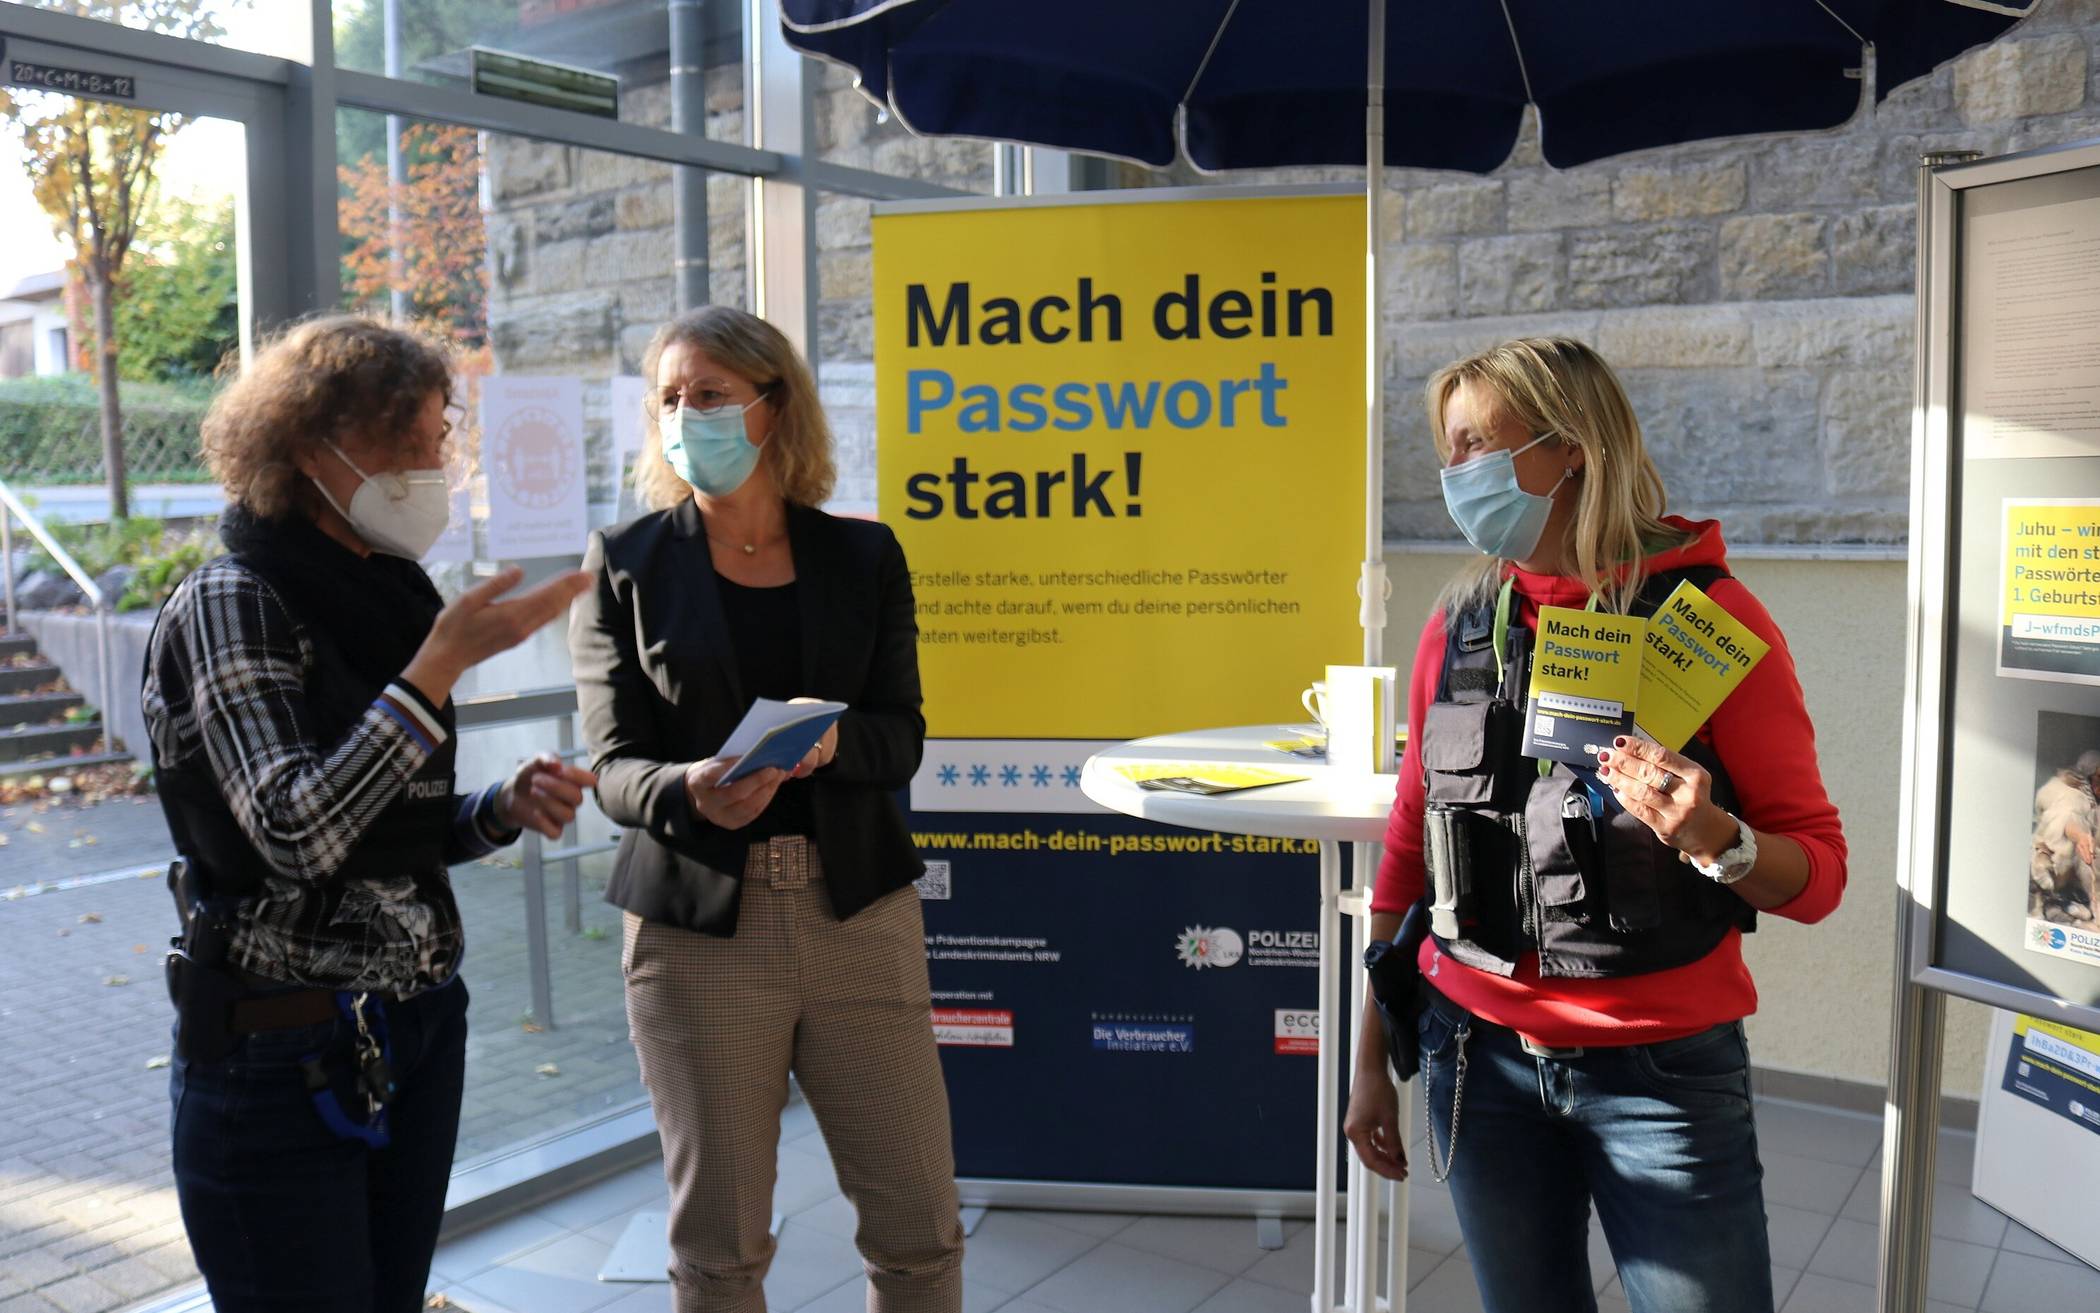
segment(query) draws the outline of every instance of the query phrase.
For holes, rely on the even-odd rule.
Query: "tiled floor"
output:
[[[1284,1249],[1262,1251],[1249,1220],[993,1210],[967,1242],[964,1313],[1306,1313],[1314,1237],[1306,1222],[1286,1223]],[[1781,1313],[1872,1313],[1879,1181],[1879,1126],[1873,1119],[1767,1099],[1759,1105],[1776,1296]],[[666,1207],[660,1170],[652,1163],[445,1245],[438,1254],[432,1285],[470,1313],[657,1313],[671,1308],[667,1285],[599,1283],[595,1276],[634,1213]],[[1940,1150],[1931,1292],[1933,1313],[2069,1313],[2100,1308],[2100,1275],[1973,1198],[1968,1191],[1973,1137],[1947,1131]],[[786,1118],[775,1206],[787,1219],[766,1289],[773,1313],[855,1313],[864,1308],[865,1284],[851,1240],[854,1212],[839,1194],[824,1145],[805,1106],[796,1104]],[[1481,1307],[1448,1195],[1424,1179],[1412,1191],[1408,1308],[1415,1313],[1473,1313]],[[1594,1226],[1590,1253],[1602,1313],[1628,1308]]]

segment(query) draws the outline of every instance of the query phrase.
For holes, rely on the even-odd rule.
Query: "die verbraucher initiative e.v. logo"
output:
[[[1198,925],[1185,928],[1176,939],[1176,952],[1181,964],[1192,969],[1229,968],[1245,961],[1250,967],[1317,967],[1319,946],[1317,932],[1258,930],[1248,932],[1244,938],[1238,931],[1224,927],[1206,927]]]

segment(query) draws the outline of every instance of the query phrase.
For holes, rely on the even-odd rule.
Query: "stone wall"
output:
[[[821,390],[838,442],[840,478],[835,500],[846,508],[872,510],[876,501],[872,283],[871,200],[827,192],[817,199],[818,329],[815,350]],[[814,132],[817,155],[826,161],[932,182],[972,193],[991,193],[993,148],[981,141],[916,138],[854,89],[849,71],[820,61],[808,67],[817,78]]]
[[[490,275],[489,317],[492,352],[498,372],[531,375],[572,375],[582,377],[593,503],[614,500],[607,413],[610,376],[637,371],[652,332],[675,313],[675,229],[673,223],[673,166],[595,150],[492,134],[485,139]],[[746,304],[747,180],[729,175],[708,179],[709,277],[712,300],[732,305]],[[708,83],[709,136],[734,139],[741,131],[741,70],[729,67],[710,69]],[[663,128],[669,124],[668,85],[661,82],[626,90],[629,120]]]
[[[1509,162],[1490,176],[1393,170],[1383,206],[1388,536],[1402,540],[1449,539],[1419,394],[1429,373],[1455,357],[1510,336],[1558,331],[1588,338],[1620,369],[1680,512],[1727,515],[1733,541],[1764,544],[1901,543],[1906,536],[1916,159],[1925,150],[1966,148],[1993,154],[2100,137],[2100,0],[2048,0],[2006,40],[1959,59],[1832,132],[1755,137],[1639,153],[1563,171],[1544,165],[1532,121]],[[636,368],[642,344],[672,306],[669,168],[596,153],[505,139],[491,147],[492,323],[500,368],[598,377]],[[840,442],[841,503],[874,503],[872,260],[868,200],[826,193],[817,202],[819,321],[813,353]],[[827,160],[988,194],[992,150],[982,141],[917,139],[855,92],[844,69],[816,63],[816,152]],[[718,176],[709,183],[714,297],[743,305],[746,183]],[[1117,165],[1116,186],[1360,180],[1357,169],[1299,170],[1210,178]],[[742,107],[739,69],[710,71],[711,135],[734,136]],[[644,122],[667,121],[662,85],[631,92]],[[590,392],[594,434],[602,428],[603,388]]]
[[[1509,162],[1490,176],[1392,170],[1382,216],[1387,390],[1387,536],[1404,540],[1449,540],[1420,393],[1429,373],[1454,358],[1510,336],[1554,332],[1586,337],[1620,369],[1672,493],[1674,510],[1726,516],[1733,541],[1770,544],[1901,543],[1906,534],[1913,329],[1915,162],[1922,151],[1963,148],[1996,154],[2100,136],[2100,0],[2050,0],[2009,38],[1959,59],[1832,132],[1755,137],[1644,152],[1562,171],[1542,163],[1534,119]],[[871,330],[864,202],[837,202],[823,222],[826,350],[865,360]],[[909,164],[923,176],[961,167],[980,143],[899,141],[892,123],[840,152],[858,165]],[[1116,186],[1361,180],[1360,169],[1295,170],[1210,177],[1117,165]],[[828,69],[826,87],[847,82]]]
[[[491,339],[497,368],[504,372],[577,375],[584,379],[593,502],[612,500],[606,377],[637,371],[649,336],[675,309],[672,166],[518,138],[494,136],[488,142]],[[813,356],[839,444],[839,504],[870,509],[875,502],[871,243],[867,200],[827,192],[817,199],[819,322]],[[817,75],[815,137],[821,159],[976,191],[990,191],[992,151],[985,143],[917,139],[852,89],[850,74],[831,65],[812,64]],[[709,179],[710,297],[714,302],[747,307],[746,254],[749,182],[719,174]],[[709,137],[736,140],[742,132],[742,69],[727,64],[708,71]],[[660,82],[626,89],[628,120],[662,128],[669,123],[668,85]]]

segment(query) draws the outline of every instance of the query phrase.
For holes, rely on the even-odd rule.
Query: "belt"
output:
[[[243,986],[270,991],[236,999],[231,1006],[230,1028],[236,1035],[296,1028],[334,1020],[338,1016],[337,991],[314,988],[283,989],[283,983],[246,971],[235,971],[235,975]],[[399,1002],[399,996],[391,992],[369,991],[370,997],[388,1004]]]
[[[1433,1003],[1441,1002],[1447,1010],[1469,1018],[1474,1025],[1511,1034],[1517,1039],[1524,1053],[1533,1057],[1554,1060],[1569,1060],[1582,1057],[1587,1050],[1579,1046],[1558,1048],[1545,1045],[1529,1036],[1471,1014],[1434,988],[1425,976],[1420,984]]]
[[[763,878],[775,891],[793,891],[822,880],[823,876],[817,848],[805,835],[782,835],[748,847],[745,874],[747,879]]]

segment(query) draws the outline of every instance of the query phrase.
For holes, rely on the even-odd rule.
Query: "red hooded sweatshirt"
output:
[[[1845,888],[1847,852],[1839,817],[1822,784],[1811,725],[1790,652],[1768,612],[1739,581],[1728,577],[1707,590],[1714,601],[1772,645],[1770,652],[1698,733],[1725,764],[1738,796],[1740,818],[1762,833],[1786,835],[1805,850],[1811,871],[1796,898],[1765,913],[1812,924],[1835,910]],[[1420,968],[1439,991],[1469,1012],[1553,1047],[1626,1045],[1679,1038],[1755,1012],[1757,993],[1741,953],[1741,933],[1732,929],[1714,950],[1696,962],[1663,971],[1605,979],[1540,978],[1536,953],[1524,954],[1510,978],[1468,967],[1441,953],[1432,937],[1421,946]],[[1425,782],[1418,738],[1411,734],[1399,770],[1399,785],[1371,903],[1375,911],[1402,914],[1424,890],[1423,829]],[[1444,614],[1432,614],[1421,635],[1408,693],[1408,725],[1419,726],[1434,699],[1446,645]],[[1524,625],[1535,632],[1539,605],[1583,607],[1589,589],[1570,577],[1526,573],[1511,566]],[[1671,518],[1667,522],[1695,536],[1687,545],[1647,558],[1646,573],[1696,566],[1726,567],[1720,524]],[[1684,879],[1704,879],[1687,864]]]

